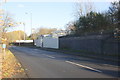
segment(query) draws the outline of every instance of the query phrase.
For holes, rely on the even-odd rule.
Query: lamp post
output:
[[[25,23],[23,22],[19,22],[15,24],[22,25],[23,25],[24,29],[24,41],[26,39],[25,28]],[[20,45],[21,34],[19,30],[19,32],[19,47]]]
[[[25,23],[23,23],[24,29],[24,41],[26,37],[25,30]]]
[[[24,28],[24,40],[26,40],[25,28],[25,23],[23,22],[18,23],[21,24],[22,24]]]
[[[20,38],[21,40],[20,30],[18,31],[19,37],[19,47],[20,45]],[[22,22],[19,22],[15,24],[19,25],[22,24],[20,23]]]

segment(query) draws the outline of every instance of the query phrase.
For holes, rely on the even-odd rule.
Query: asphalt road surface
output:
[[[109,65],[103,61],[87,58],[65,54],[59,52],[55,52],[47,51],[39,49],[23,47],[18,47],[14,46],[9,48],[11,51],[21,63],[23,67],[24,67],[27,74],[29,78],[113,78],[118,77],[118,68],[117,66]]]

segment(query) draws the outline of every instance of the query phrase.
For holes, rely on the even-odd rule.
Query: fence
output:
[[[120,46],[120,41],[116,40],[109,35],[93,35],[91,36],[74,37],[63,37],[59,38],[60,47],[59,45],[60,48],[68,49],[79,50],[89,52],[101,54],[113,54],[117,55],[115,54],[120,54],[119,51],[120,50],[119,47],[120,47],[119,44]]]

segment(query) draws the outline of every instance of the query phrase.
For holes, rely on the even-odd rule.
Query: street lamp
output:
[[[26,37],[25,30],[25,23],[23,23],[24,29],[24,41]]]
[[[25,23],[24,22],[20,22],[16,24],[22,24],[24,28],[24,40],[26,40],[25,28]]]

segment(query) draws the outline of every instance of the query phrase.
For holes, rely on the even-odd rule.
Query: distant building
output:
[[[52,32],[52,36],[54,37],[58,37],[67,35],[67,31],[65,30],[60,30]]]
[[[67,31],[63,30],[59,30],[52,32],[52,34],[43,35],[39,35],[37,39],[34,41],[34,45],[36,45],[38,47],[53,48],[59,48],[59,37],[61,36],[65,36],[67,33]]]
[[[42,35],[38,36],[39,37],[35,40],[34,41],[34,45],[36,45],[38,47],[51,48],[59,48],[59,42],[58,37],[54,37],[51,35]]]

